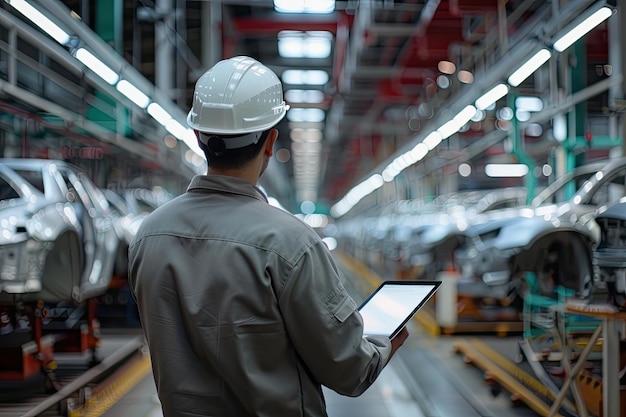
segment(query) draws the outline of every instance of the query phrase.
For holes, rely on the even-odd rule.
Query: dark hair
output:
[[[202,141],[198,140],[198,144],[204,153],[209,166],[220,169],[231,168],[242,168],[258,155],[262,148],[268,136],[269,130],[268,131],[264,131],[256,144],[251,144],[240,148],[228,149],[220,148],[216,153],[216,149],[211,145],[211,149],[205,144]],[[220,135],[219,137],[227,141],[229,137],[236,137],[232,135]]]

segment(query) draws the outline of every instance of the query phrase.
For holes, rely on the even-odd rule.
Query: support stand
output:
[[[619,374],[620,370],[619,333],[616,322],[626,320],[626,312],[620,312],[612,305],[585,304],[577,302],[567,302],[564,311],[595,318],[601,319],[601,324],[592,335],[576,363],[570,370],[558,396],[552,406],[548,417],[554,416],[562,403],[573,381],[584,366],[585,361],[601,333],[603,337],[602,352],[602,389],[603,393],[602,406],[602,417],[620,417],[620,381]]]

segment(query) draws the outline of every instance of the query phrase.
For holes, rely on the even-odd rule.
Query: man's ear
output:
[[[264,153],[266,157],[271,157],[273,154],[274,147],[278,136],[278,130],[274,128],[268,132],[268,136],[265,142],[264,149]]]

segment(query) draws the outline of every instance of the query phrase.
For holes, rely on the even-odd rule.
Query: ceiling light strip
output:
[[[455,133],[479,111],[485,109],[508,93],[508,87],[503,84],[499,84],[475,101],[476,107],[468,106],[452,119],[444,123],[436,132],[431,132],[422,142],[431,150],[443,140]],[[602,7],[571,29],[565,35],[559,36],[553,47],[558,52],[562,52],[587,33],[610,17],[615,12],[607,7]],[[542,48],[510,75],[507,80],[508,84],[514,87],[518,86],[551,58],[552,52],[546,48]],[[385,168],[381,176],[387,182],[393,180],[405,167],[407,159],[403,159],[401,155]],[[354,188],[349,193],[331,208],[331,212],[344,214],[352,208],[360,199],[347,199]],[[411,149],[415,154],[407,160],[411,161],[417,159],[414,157],[424,155],[416,161],[420,161],[425,155],[416,148]],[[519,172],[508,166],[509,172]],[[471,117],[467,118],[470,113]]]

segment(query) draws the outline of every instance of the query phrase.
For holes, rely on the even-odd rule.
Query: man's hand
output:
[[[392,350],[391,354],[389,358],[390,360],[401,345],[402,346],[408,337],[409,333],[406,327],[405,327],[391,340]]]

